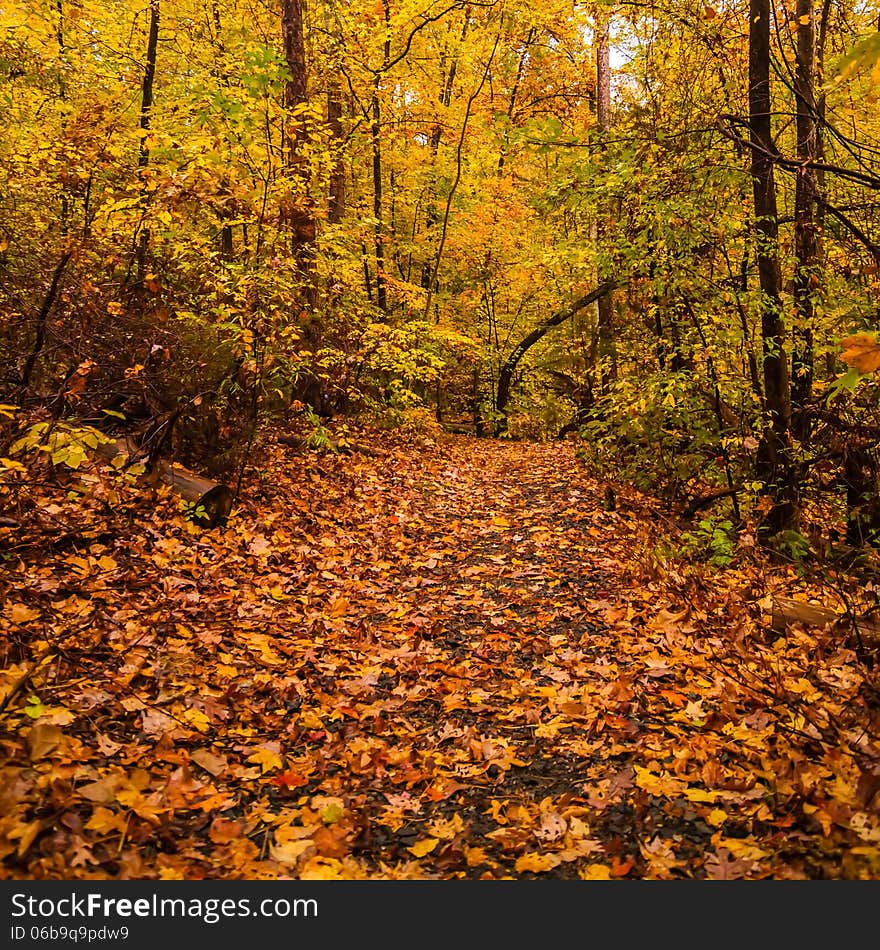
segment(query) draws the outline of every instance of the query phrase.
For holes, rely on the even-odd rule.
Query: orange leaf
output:
[[[846,337],[840,342],[844,349],[840,357],[844,362],[858,370],[863,375],[880,369],[880,348],[873,334],[862,333]]]
[[[340,597],[331,603],[326,611],[326,616],[333,618],[337,618],[343,616],[349,612],[351,606],[349,601],[344,597]]]
[[[288,770],[271,779],[272,784],[290,789],[301,787],[309,783],[309,777],[291,770]]]

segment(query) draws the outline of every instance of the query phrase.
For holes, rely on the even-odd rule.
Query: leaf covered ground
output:
[[[60,485],[20,479],[27,517],[18,527],[0,528],[3,563],[0,622],[0,853],[3,876],[15,879],[606,878],[819,879],[880,877],[880,715],[877,675],[839,632],[794,628],[784,637],[769,631],[767,596],[793,577],[754,558],[747,567],[722,571],[658,556],[658,538],[669,526],[648,501],[618,486],[614,511],[567,443],[538,444],[441,437],[404,440],[374,434],[380,457],[299,451],[269,442],[260,449],[228,526],[204,531],[187,521],[170,492],[126,484],[102,465],[87,466]]]

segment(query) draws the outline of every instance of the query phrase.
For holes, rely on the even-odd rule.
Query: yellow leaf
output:
[[[707,817],[707,822],[713,827],[717,828],[721,827],[727,819],[727,815],[722,809],[712,809]]]
[[[474,867],[485,863],[489,863],[489,859],[486,850],[480,847],[465,846],[464,851],[465,858],[469,867]]]
[[[340,861],[333,858],[317,855],[308,859],[301,868],[298,876],[300,880],[340,880],[349,879],[344,867]]]
[[[537,873],[541,873],[552,869],[562,862],[560,858],[557,854],[548,854],[530,853],[524,855],[517,859],[515,866],[516,871],[520,873],[528,871]]]
[[[439,818],[432,823],[427,825],[427,830],[431,835],[443,840],[452,840],[456,835],[461,833],[464,829],[464,822],[459,814],[455,813],[450,820]]]
[[[16,852],[18,857],[22,857],[30,847],[41,828],[42,823],[39,819],[27,824],[21,824],[7,831],[7,837],[12,840],[19,839],[19,843]]]
[[[636,777],[636,785],[653,795],[660,796],[675,797],[685,791],[686,787],[685,783],[667,774],[657,775],[649,770],[636,765],[635,769]]]
[[[259,749],[255,753],[248,757],[247,761],[259,764],[261,768],[263,774],[273,769],[280,768],[284,765],[281,758],[277,753],[267,749]]]
[[[612,880],[610,869],[607,865],[597,863],[588,865],[580,871],[579,877],[583,880]]]
[[[413,855],[420,858],[428,854],[434,850],[439,842],[439,838],[429,837],[417,842],[408,849]]]
[[[719,792],[713,790],[711,791],[700,788],[692,787],[694,788],[688,788],[684,791],[684,795],[690,802],[714,803],[719,798]]]
[[[85,826],[87,829],[96,831],[99,834],[106,834],[115,831],[123,831],[126,825],[126,818],[102,806],[98,806]]]
[[[208,731],[210,727],[210,722],[206,716],[201,711],[191,708],[187,708],[183,713],[182,717],[199,731],[204,732]]]
[[[767,857],[767,852],[759,847],[754,843],[743,839],[729,838],[722,838],[719,842],[719,848],[724,847],[736,858],[744,860],[757,861]]]

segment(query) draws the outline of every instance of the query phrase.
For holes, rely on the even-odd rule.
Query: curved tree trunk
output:
[[[549,331],[565,322],[581,310],[607,294],[617,286],[619,282],[610,280],[603,283],[587,294],[577,299],[568,307],[555,313],[531,332],[515,347],[502,366],[499,375],[495,407],[498,415],[495,425],[495,435],[499,436],[507,432],[507,409],[513,375],[519,363],[528,350],[544,337]]]

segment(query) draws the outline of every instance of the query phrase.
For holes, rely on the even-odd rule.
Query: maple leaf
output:
[[[102,806],[98,806],[94,810],[88,821],[85,825],[85,828],[96,831],[99,835],[105,835],[115,831],[122,832],[125,830],[127,823],[125,816],[111,810]]]
[[[275,769],[283,768],[283,761],[278,753],[270,749],[260,748],[248,757],[246,761],[261,765],[261,773],[264,774]]]
[[[752,867],[752,862],[733,858],[727,848],[720,848],[716,853],[712,854],[705,860],[704,867],[708,877],[715,880],[733,880],[746,878]]]
[[[280,787],[291,789],[301,787],[309,783],[309,776],[292,770],[288,770],[272,778],[271,783]]]
[[[461,834],[465,829],[465,825],[463,820],[459,814],[455,813],[451,819],[438,819],[426,825],[426,829],[430,835],[439,839],[448,841],[453,839],[456,835]]]

